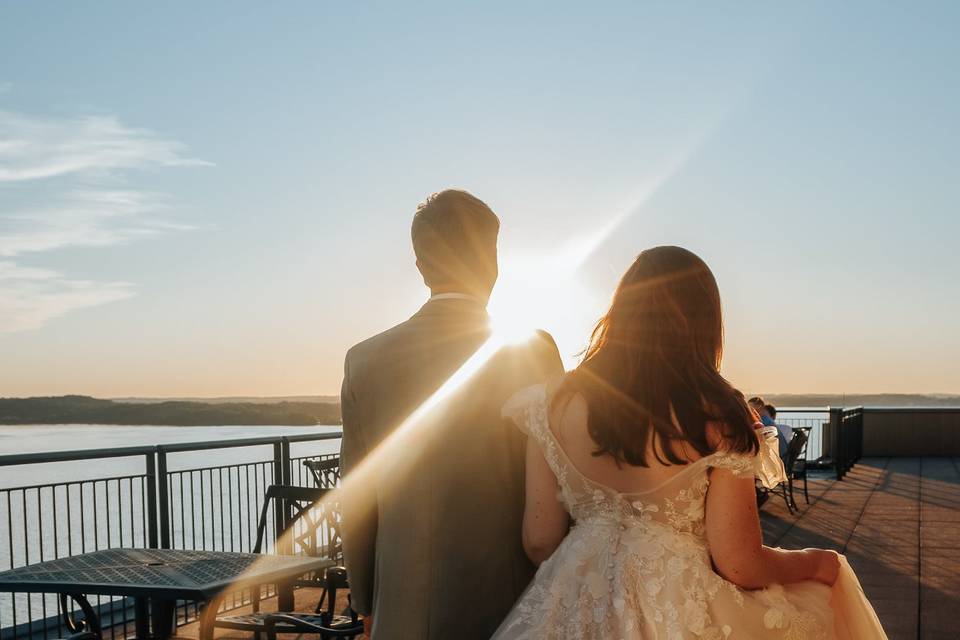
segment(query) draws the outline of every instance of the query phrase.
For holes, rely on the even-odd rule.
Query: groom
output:
[[[351,348],[346,357],[342,396],[343,434],[341,458],[347,492],[343,504],[343,544],[354,609],[371,618],[374,640],[459,638],[465,640],[489,638],[532,577],[534,569],[522,549],[521,528],[524,493],[524,435],[501,417],[501,406],[515,391],[563,372],[556,345],[547,333],[536,333],[527,343],[499,348],[488,359],[491,332],[485,307],[497,278],[497,239],[500,221],[485,203],[465,191],[448,190],[432,195],[418,207],[411,229],[417,266],[432,296],[412,318]]]

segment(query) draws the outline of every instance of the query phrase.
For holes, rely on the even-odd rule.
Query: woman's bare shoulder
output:
[[[561,389],[569,378],[571,372],[565,372],[565,373],[552,376],[545,381],[545,387],[548,403],[551,402],[554,397]]]

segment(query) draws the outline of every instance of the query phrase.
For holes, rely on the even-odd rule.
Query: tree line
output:
[[[339,403],[287,401],[269,403],[237,402],[214,403],[187,401],[167,401],[150,403],[118,402],[85,396],[69,396],[22,398],[0,398],[0,424],[101,424],[124,425],[216,426],[221,425],[340,425],[340,408]]]

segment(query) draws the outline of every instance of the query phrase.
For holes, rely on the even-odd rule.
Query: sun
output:
[[[548,252],[523,252],[501,254],[500,277],[492,295],[489,306],[494,335],[507,344],[526,341],[538,330],[545,330],[553,335],[568,368],[575,363],[575,354],[582,349],[592,325],[599,313],[597,297],[585,286],[579,274],[579,264],[573,251]]]

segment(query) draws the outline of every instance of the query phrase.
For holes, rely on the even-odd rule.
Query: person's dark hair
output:
[[[755,408],[759,408],[764,407],[764,408],[768,405],[763,398],[758,396],[754,396],[748,400],[748,404]]]
[[[433,288],[448,286],[465,288],[472,292],[489,292],[497,278],[497,238],[499,230],[499,219],[485,203],[466,191],[449,189],[431,195],[419,205],[412,224],[411,234],[418,265],[427,285]]]
[[[765,409],[772,419],[776,419],[777,410],[774,405],[768,403],[764,405]]]
[[[566,379],[554,399],[555,404],[580,392],[588,404],[588,432],[597,446],[594,455],[610,455],[618,462],[648,467],[647,452],[651,447],[660,464],[683,464],[688,461],[678,453],[675,442],[687,443],[703,456],[716,450],[707,439],[707,423],[716,422],[724,435],[722,449],[751,454],[759,450],[751,415],[742,394],[718,373],[722,355],[723,329],[719,289],[707,265],[693,253],[680,247],[664,246],[643,251],[621,279],[607,314],[597,323],[582,362]]]

